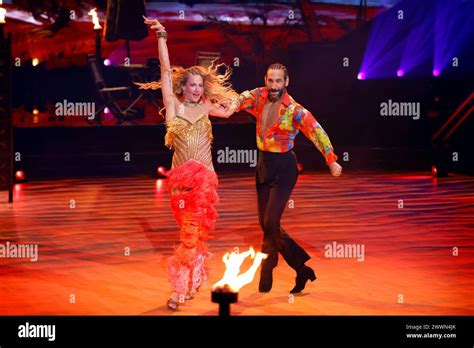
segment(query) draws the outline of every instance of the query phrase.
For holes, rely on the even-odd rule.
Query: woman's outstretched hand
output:
[[[145,16],[143,16],[145,24],[150,25],[150,28],[155,30],[158,32],[165,32],[165,27],[156,19],[150,19]]]

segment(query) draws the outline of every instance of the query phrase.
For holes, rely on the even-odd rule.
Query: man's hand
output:
[[[329,165],[329,167],[330,171],[333,176],[340,176],[342,172],[342,167],[336,162],[334,162]]]

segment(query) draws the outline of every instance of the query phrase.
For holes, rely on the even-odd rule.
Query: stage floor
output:
[[[315,269],[318,279],[308,285],[303,294],[290,297],[288,292],[293,287],[295,274],[282,258],[274,274],[274,288],[268,295],[258,293],[258,274],[252,283],[241,289],[238,303],[230,307],[233,315],[474,315],[474,177],[453,174],[450,178],[434,179],[425,173],[356,172],[334,178],[327,171],[301,174],[283,219],[283,227],[314,257],[307,263]],[[170,292],[165,270],[165,261],[177,239],[177,227],[169,206],[166,180],[155,180],[143,177],[125,178],[97,178],[28,182],[15,186],[15,204],[6,204],[7,192],[0,192],[0,244],[39,244],[39,257],[36,262],[23,258],[0,258],[0,315],[217,315],[217,305],[210,301],[210,287],[223,275],[224,267],[221,258],[224,253],[238,247],[242,250],[252,246],[259,250],[262,233],[257,221],[256,198],[253,174],[220,174],[218,211],[220,215],[214,237],[209,244],[212,254],[210,279],[195,299],[181,306],[177,312],[170,312],[165,305]],[[329,258],[325,248],[337,245],[356,244],[365,250],[364,258]]]

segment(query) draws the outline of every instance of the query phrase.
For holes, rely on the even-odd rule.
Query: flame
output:
[[[254,249],[251,246],[248,251],[242,253],[234,252],[231,253],[227,252],[222,259],[226,266],[226,270],[222,279],[213,285],[212,289],[214,290],[228,285],[232,292],[237,292],[245,285],[249,284],[253,279],[255,274],[263,259],[266,259],[268,255],[260,252],[255,253]],[[252,266],[244,273],[239,275],[241,265],[249,255],[254,260]]]
[[[97,15],[96,8],[94,8],[88,12],[88,15],[92,16],[92,21],[94,25],[94,30],[97,30],[102,28],[99,23],[99,20]]]
[[[2,7],[0,7],[0,19],[0,23],[4,24],[6,23],[5,19],[7,10]],[[2,5],[2,0],[0,0],[0,6]]]

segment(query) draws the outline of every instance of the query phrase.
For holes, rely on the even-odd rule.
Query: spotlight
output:
[[[39,110],[36,106],[32,111],[33,115],[38,115],[39,114]]]
[[[38,58],[34,58],[32,61],[32,66],[34,66],[34,67],[38,65],[39,63],[39,59]]]
[[[404,76],[404,70],[402,69],[398,69],[397,72],[397,76],[400,77]]]
[[[438,163],[434,165],[432,165],[432,173],[433,177],[448,177],[448,171],[446,165],[443,163]]]
[[[359,72],[357,76],[358,79],[360,80],[364,80],[366,78],[366,74],[363,72]]]
[[[165,167],[161,166],[160,165],[157,169],[158,178],[159,177],[165,177],[166,169]]]
[[[104,110],[105,115],[106,114],[110,113],[110,111],[108,107],[105,107]]]
[[[436,147],[436,145],[433,149],[432,156],[432,166],[431,170],[434,177],[448,177],[449,168],[448,167],[449,162],[447,149],[446,149],[442,147]]]
[[[19,170],[15,172],[15,179],[18,181],[24,181],[25,177],[25,173],[21,170]]]
[[[433,76],[438,77],[440,74],[440,70],[438,69],[434,69],[432,72]]]
[[[107,59],[104,60],[103,64],[106,66],[110,66],[112,62],[111,61],[111,60],[107,58]]]
[[[303,165],[301,163],[297,163],[297,168],[299,173],[301,173],[303,170]]]

